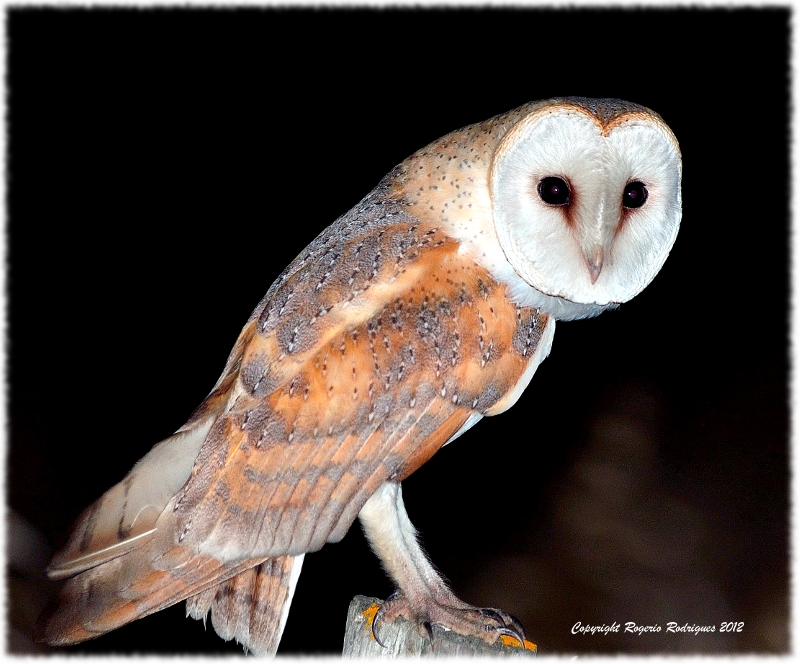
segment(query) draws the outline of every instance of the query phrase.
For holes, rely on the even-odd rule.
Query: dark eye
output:
[[[647,189],[643,183],[638,181],[634,181],[626,185],[623,193],[622,202],[624,208],[632,209],[639,208],[644,205],[648,197],[648,193]]]
[[[556,177],[545,177],[540,182],[538,186],[538,192],[541,199],[549,205],[562,206],[568,205],[570,201],[570,191],[568,185],[562,178]]]

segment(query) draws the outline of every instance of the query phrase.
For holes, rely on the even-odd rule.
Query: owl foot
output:
[[[366,534],[374,551],[378,554],[398,590],[386,601],[375,615],[372,622],[372,633],[378,643],[382,644],[379,634],[381,622],[392,622],[395,618],[403,617],[415,626],[421,637],[433,643],[433,626],[437,625],[460,635],[476,637],[493,646],[501,636],[513,637],[524,646],[524,631],[518,620],[506,612],[497,609],[473,607],[457,598],[447,586],[445,581],[432,565],[420,546],[403,504],[400,484],[386,483],[366,502],[359,515]]]
[[[412,600],[400,592],[393,594],[381,607],[375,616],[372,625],[372,633],[378,643],[385,647],[379,637],[379,623],[392,621],[399,617],[403,617],[416,625],[419,634],[434,646],[433,624],[466,636],[474,636],[492,645],[503,635],[515,638],[524,648],[525,634],[522,625],[514,616],[498,609],[473,607],[461,601],[448,591],[440,592],[441,597],[426,596]]]

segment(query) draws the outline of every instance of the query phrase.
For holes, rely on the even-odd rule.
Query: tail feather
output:
[[[283,632],[303,560],[303,555],[272,558],[192,597],[187,600],[187,616],[205,621],[209,610],[213,627],[219,636],[227,641],[233,639],[258,656],[274,656]]]
[[[66,578],[103,564],[117,557],[124,556],[148,543],[152,538],[159,518],[167,504],[187,480],[200,447],[212,425],[214,418],[208,417],[177,433],[154,446],[146,456],[140,460],[122,481],[110,489],[81,515],[66,546],[55,555],[48,569],[48,575],[53,579]]]
[[[159,555],[159,547],[166,543],[157,530],[153,539],[143,546],[86,571],[66,581],[61,590],[57,608],[41,617],[35,635],[38,640],[54,645],[69,645],[97,637],[116,628],[179,602],[263,562],[264,558],[249,559],[235,563],[224,564],[209,556],[197,555],[187,548],[173,545],[167,549],[165,554]]]

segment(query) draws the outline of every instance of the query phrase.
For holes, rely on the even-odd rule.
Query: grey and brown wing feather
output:
[[[284,607],[244,598],[258,581],[260,597],[290,597],[295,557],[343,536],[370,495],[385,481],[399,481],[423,463],[473,415],[491,409],[517,382],[531,359],[517,341],[520,325],[542,334],[548,318],[536,311],[516,309],[483,269],[459,256],[457,243],[437,229],[400,215],[385,224],[388,207],[369,224],[355,217],[334,233],[323,234],[282,276],[248,322],[216,387],[183,430],[209,425],[186,482],[165,506],[140,543],[112,556],[98,539],[82,537],[81,557],[96,567],[70,566],[71,554],[60,557],[59,570],[82,572],[65,584],[62,603],[44,632],[47,641],[65,643],[92,637],[193,595],[190,614],[199,617],[209,607],[222,635],[232,635],[257,649],[277,647],[277,640],[255,635],[265,625],[275,625]]]
[[[176,498],[180,537],[201,551],[226,559],[305,553],[342,538],[368,497],[384,482],[403,478],[450,438],[473,413],[487,411],[514,387],[525,371],[547,323],[545,314],[515,307],[483,269],[459,255],[458,244],[437,229],[417,223],[395,224],[348,238],[320,252],[322,266],[309,273],[296,272],[284,281],[285,286],[302,273],[292,297],[278,297],[252,319],[257,331],[243,355],[238,390],[225,415],[216,422],[202,448],[189,481]]]

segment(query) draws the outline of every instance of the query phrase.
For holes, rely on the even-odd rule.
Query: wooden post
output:
[[[477,638],[463,636],[433,625],[433,649],[430,641],[419,634],[414,625],[401,617],[390,623],[380,623],[377,634],[386,647],[381,646],[375,639],[372,632],[373,620],[383,601],[359,595],[351,602],[348,612],[343,652],[343,658],[367,657],[372,658],[422,657],[457,657],[494,656],[517,657],[535,657],[536,645],[526,640],[523,648],[514,637],[501,636],[493,646]]]

